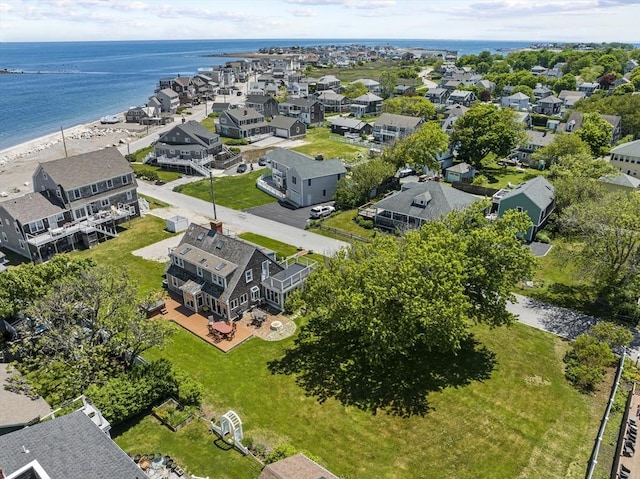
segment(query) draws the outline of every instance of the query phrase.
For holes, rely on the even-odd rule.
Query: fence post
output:
[[[597,461],[600,445],[602,441],[605,428],[609,418],[610,410],[616,395],[624,365],[624,361],[626,356],[626,350],[623,351],[618,368],[614,384],[601,424],[591,457],[586,476],[586,479],[591,479],[593,475]]]

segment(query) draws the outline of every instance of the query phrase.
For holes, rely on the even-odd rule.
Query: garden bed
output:
[[[195,417],[192,409],[183,407],[174,399],[170,398],[157,407],[153,411],[153,415],[171,430],[175,432],[186,425]]]

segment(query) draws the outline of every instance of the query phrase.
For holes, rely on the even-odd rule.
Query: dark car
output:
[[[247,171],[247,164],[243,163],[240,163],[237,167],[236,171],[238,172],[236,173],[243,173]]]

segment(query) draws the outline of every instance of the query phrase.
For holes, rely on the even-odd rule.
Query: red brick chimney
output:
[[[222,221],[218,220],[211,220],[210,222],[210,226],[212,230],[216,231],[216,233],[223,234],[223,225]]]

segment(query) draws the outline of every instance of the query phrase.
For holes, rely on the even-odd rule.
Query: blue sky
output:
[[[157,39],[302,38],[361,38],[452,39],[557,41],[616,41],[640,43],[640,0],[0,0],[0,41],[65,41]]]

